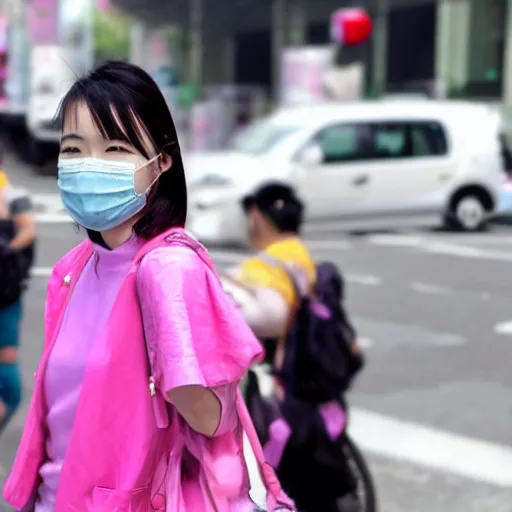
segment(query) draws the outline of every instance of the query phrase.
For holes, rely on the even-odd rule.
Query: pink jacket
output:
[[[267,488],[267,507],[270,512],[280,507],[293,510],[293,504],[283,492],[271,467],[265,463],[263,453],[240,393],[236,399],[241,428],[237,431],[211,439],[192,431],[172,407],[168,407],[161,392],[151,393],[151,382],[158,381],[159,375],[152,375],[148,361],[151,357],[151,345],[146,346],[135,284],[137,265],[146,253],[165,244],[179,244],[193,247],[208,267],[213,268],[213,263],[202,246],[188,237],[182,229],[173,229],[155,238],[142,247],[119,293],[106,328],[109,336],[108,352],[87,365],[73,430],[60,480],[55,512],[147,512],[151,510],[163,512],[229,512],[232,500],[245,492],[246,470],[241,463],[242,429],[246,432],[259,465],[260,473]],[[45,346],[36,376],[33,394],[23,434],[13,468],[4,488],[4,497],[17,511],[30,506],[40,481],[39,470],[45,458],[45,430],[44,373],[70,294],[92,252],[92,244],[87,239],[58,262],[50,278],[45,316]],[[226,353],[222,370],[231,382],[239,381],[255,358],[254,339],[248,332],[232,331],[228,314],[211,327],[218,335],[219,353]],[[189,457],[188,453],[201,462],[199,469],[183,476],[182,459]]]

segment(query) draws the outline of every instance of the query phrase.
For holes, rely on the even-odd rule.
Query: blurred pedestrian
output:
[[[246,300],[240,304],[245,318],[257,336],[263,340],[269,340],[266,344],[266,359],[268,363],[279,366],[283,356],[284,347],[278,341],[285,333],[297,301],[295,286],[286,270],[286,266],[293,268],[295,273],[300,274],[305,287],[312,290],[316,277],[315,262],[300,237],[304,206],[291,187],[278,181],[264,184],[243,199],[243,207],[248,217],[250,244],[259,252],[246,260],[230,274],[235,280],[255,289],[253,295],[246,295]]]
[[[22,313],[22,296],[33,259],[35,237],[36,233],[30,197],[24,191],[13,186],[9,181],[7,175],[4,171],[0,171],[0,433],[17,408],[21,400],[21,380],[18,362],[18,350]],[[0,165],[2,165],[3,153],[0,148]]]
[[[167,510],[187,512],[253,510],[242,443],[246,432],[268,491],[266,510],[294,509],[264,459],[249,417],[237,388],[240,380],[262,349],[229,297],[224,292],[206,250],[184,233],[187,205],[185,174],[173,119],[158,86],[142,69],[126,63],[108,62],[75,83],[62,102],[63,127],[59,164],[59,185],[63,203],[76,222],[87,230],[88,238],[57,263],[50,278],[45,317],[45,348],[36,378],[31,407],[13,469],[4,489],[6,500],[17,509],[27,507],[38,512]]]
[[[279,182],[266,182],[243,199],[242,206],[248,217],[250,244],[258,251],[237,268],[223,276],[223,283],[238,304],[246,320],[266,349],[266,367],[256,366],[249,371],[245,384],[245,396],[269,462],[275,468],[285,490],[292,498],[301,512],[333,512],[339,510],[337,501],[355,491],[357,483],[343,451],[344,417],[342,394],[347,390],[354,376],[362,368],[362,357],[358,348],[356,334],[343,307],[342,277],[335,265],[326,262],[316,265],[300,236],[304,205],[291,186]]]

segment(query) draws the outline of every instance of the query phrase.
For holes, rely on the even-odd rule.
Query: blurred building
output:
[[[458,97],[512,100],[512,70],[507,72],[512,56],[507,58],[507,33],[509,11],[507,0],[233,0],[110,0],[117,6],[136,16],[140,22],[139,33],[162,24],[174,24],[183,30],[187,78],[209,84],[227,83],[264,84],[270,92],[278,71],[280,47],[291,44],[329,44],[329,15],[339,7],[358,5],[365,7],[375,20],[375,28],[371,42],[356,50],[340,49],[339,61],[359,59],[366,63],[366,88],[370,91],[386,91],[423,90]]]

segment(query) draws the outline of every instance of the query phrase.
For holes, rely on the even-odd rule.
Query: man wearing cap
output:
[[[0,432],[2,431],[21,401],[21,380],[18,362],[18,347],[22,313],[21,298],[33,259],[35,238],[36,234],[31,201],[27,194],[11,185],[5,172],[0,171]]]

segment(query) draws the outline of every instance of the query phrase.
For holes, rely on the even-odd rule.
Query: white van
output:
[[[481,104],[458,101],[442,101],[423,99],[397,99],[348,103],[333,103],[282,110],[254,124],[236,138],[230,150],[190,155],[185,160],[190,187],[189,216],[188,228],[201,241],[213,243],[244,243],[246,239],[246,223],[239,200],[255,187],[269,180],[280,180],[294,185],[306,204],[306,223],[310,226],[354,230],[433,226],[454,226],[467,232],[481,229],[496,209],[500,190],[505,178],[500,137],[501,125],[499,114]]]

